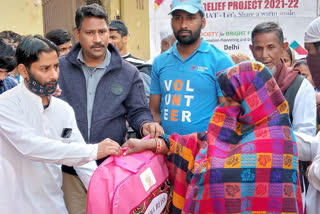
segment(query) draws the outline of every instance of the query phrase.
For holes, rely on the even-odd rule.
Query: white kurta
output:
[[[299,156],[300,160],[305,161],[313,161],[308,174],[308,179],[310,184],[308,190],[306,198],[306,208],[307,214],[320,214],[320,145],[320,131],[315,137],[304,134],[295,132],[296,139],[298,147]]]
[[[316,119],[317,115],[316,110],[316,98],[313,86],[310,83],[307,79],[304,79],[296,95],[292,114],[293,121],[292,122],[292,127],[295,132],[297,132],[307,134],[311,136],[315,136],[316,134]]]
[[[307,134],[311,136],[315,136],[316,132],[316,98],[313,86],[310,83],[307,79],[304,79],[296,95],[292,115],[293,118],[292,125],[294,132],[302,133]],[[306,203],[306,198],[305,191],[302,195],[303,204],[304,208]],[[299,152],[299,157],[301,161],[301,155]]]
[[[49,107],[44,110],[42,103],[41,98],[28,90],[24,84],[19,84],[18,86],[4,93],[0,97],[0,213],[5,214],[19,213],[46,214],[66,214],[67,212],[63,198],[63,193],[61,189],[62,181],[62,177],[61,164],[72,166],[79,166],[75,168],[82,181],[87,187],[91,176],[97,164],[93,161],[97,158],[97,153],[98,145],[87,145],[83,139],[77,127],[73,109],[65,102],[52,96]],[[72,133],[70,138],[62,138],[61,133],[64,128],[72,128]]]

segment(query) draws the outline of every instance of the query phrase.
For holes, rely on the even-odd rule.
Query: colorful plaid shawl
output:
[[[264,65],[257,62],[246,62],[235,66],[228,70],[221,73],[217,78],[223,92],[228,96],[241,103],[241,107],[217,107],[210,122],[207,133],[195,133],[190,135],[182,136],[175,134],[168,136],[166,140],[170,143],[170,151],[168,155],[168,164],[174,188],[172,213],[244,213],[248,214],[287,213],[302,213],[301,192],[297,168],[298,164],[297,149],[288,115],[288,105],[270,72]]]

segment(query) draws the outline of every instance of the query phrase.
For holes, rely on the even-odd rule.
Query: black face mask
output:
[[[316,54],[318,55],[307,55],[307,63],[315,85],[319,90],[320,88],[320,54]]]

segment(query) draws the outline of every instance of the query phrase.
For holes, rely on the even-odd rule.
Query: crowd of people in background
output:
[[[315,19],[305,31],[305,47],[308,52],[306,58],[297,57],[294,50],[289,47],[280,23],[264,22],[252,28],[250,49],[253,59],[244,51],[227,54],[200,36],[206,25],[205,13],[201,0],[173,0],[170,14],[172,31],[166,34],[159,45],[161,51],[157,57],[145,61],[134,56],[128,50],[129,29],[124,22],[118,19],[109,22],[106,10],[98,4],[82,5],[75,13],[75,28],[73,34],[63,29],[54,29],[43,37],[39,35],[20,35],[12,31],[0,31],[0,167],[4,173],[0,174],[0,203],[1,213],[36,213],[82,214],[86,212],[86,194],[90,178],[95,169],[110,155],[120,155],[122,146],[130,147],[124,155],[149,150],[166,155],[173,189],[171,213],[294,213],[319,214],[320,207],[320,134],[316,135],[320,126],[320,18]],[[147,135],[151,138],[147,140],[140,139]]]

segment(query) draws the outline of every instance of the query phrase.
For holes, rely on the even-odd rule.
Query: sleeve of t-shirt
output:
[[[159,74],[158,63],[158,59],[160,58],[156,58],[153,64],[151,74],[151,79],[150,94],[159,95],[161,94],[160,81]]]
[[[226,56],[220,59],[222,60],[218,61],[216,73],[217,73],[230,67],[234,65],[233,61],[231,60],[229,56],[225,55]],[[216,90],[219,97],[222,97],[223,95],[221,90],[219,84],[216,84]]]

